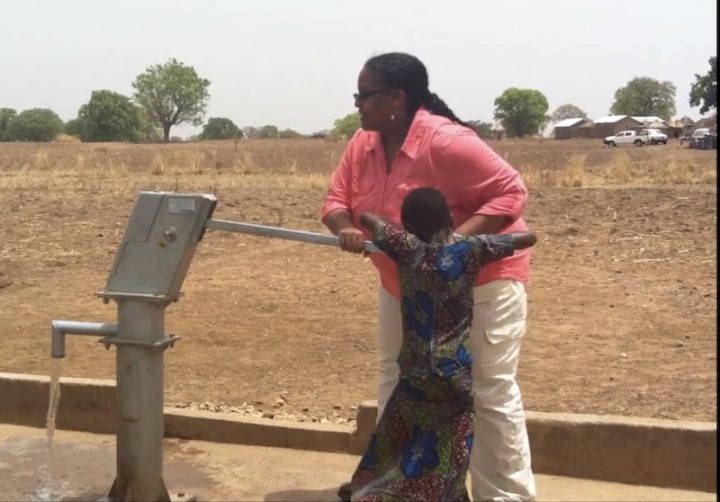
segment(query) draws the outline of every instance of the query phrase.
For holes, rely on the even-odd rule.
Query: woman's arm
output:
[[[350,228],[355,228],[352,222],[350,211],[342,208],[338,208],[333,210],[323,218],[323,222],[326,226],[334,235],[338,235],[342,230]]]
[[[330,231],[338,237],[340,248],[345,251],[356,253],[362,253],[365,249],[365,237],[362,231],[354,226],[349,211],[344,209],[337,209],[327,214],[323,221]]]
[[[492,234],[496,234],[504,227],[513,221],[511,217],[500,215],[492,215],[476,214],[458,226],[455,230],[458,234],[467,235]]]
[[[468,131],[467,133],[438,135],[433,141],[432,150],[433,162],[444,165],[446,191],[472,216],[456,228],[457,233],[469,235],[473,234],[496,233],[520,217],[528,199],[528,192],[518,172],[479,138]]]
[[[356,162],[354,152],[357,147],[358,135],[356,134],[348,145],[338,166],[332,174],[322,209],[322,221],[331,232],[338,236],[341,249],[359,254],[364,251],[364,236],[361,230],[355,227],[352,221],[351,209],[352,191],[352,163]]]

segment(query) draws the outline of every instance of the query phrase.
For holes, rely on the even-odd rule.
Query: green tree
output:
[[[160,142],[163,138],[163,130],[158,126],[158,122],[143,108],[136,105],[139,121],[139,125],[136,134],[137,141],[148,142]]]
[[[235,138],[243,138],[243,133],[233,121],[224,117],[211,117],[205,125],[202,132],[199,136],[199,139],[204,140],[215,140]]]
[[[672,82],[666,81],[661,82],[649,77],[635,77],[624,86],[615,92],[615,100],[610,109],[611,113],[618,115],[643,116],[657,116],[667,121],[675,114],[676,108],[675,101],[676,87]]]
[[[292,129],[288,128],[287,129],[280,131],[279,130],[278,137],[281,139],[298,139],[303,137],[304,136],[300,133]]]
[[[552,122],[556,123],[566,119],[574,118],[578,118],[587,119],[587,114],[583,110],[576,106],[572,104],[564,104],[559,107],[552,113],[551,118]]]
[[[342,118],[336,120],[333,125],[332,134],[346,138],[351,138],[361,126],[360,116],[358,112],[354,112],[349,114]]]
[[[79,117],[76,117],[67,121],[63,127],[63,133],[64,133],[70,136],[74,136],[84,141],[83,138],[87,137],[87,133],[85,131],[85,121]]]
[[[62,132],[64,124],[57,114],[49,109],[38,108],[26,110],[20,113],[9,122],[6,133],[8,140],[13,141],[21,141],[48,142],[53,140],[57,134]]]
[[[16,109],[8,108],[0,108],[0,141],[8,141],[7,134],[8,127],[10,123],[17,115]]]
[[[315,139],[326,139],[331,133],[330,131],[326,130],[321,130],[310,134],[308,138]]]
[[[491,123],[477,120],[479,121],[469,121],[468,124],[476,133],[480,138],[486,139],[490,139],[492,136],[492,132],[493,126]]]
[[[92,91],[89,102],[81,106],[77,117],[82,121],[81,137],[82,141],[97,142],[130,141],[136,139],[140,121],[136,107],[129,98],[118,93],[108,90]]]
[[[710,69],[707,75],[703,75],[695,74],[696,81],[691,86],[690,99],[689,104],[693,107],[701,106],[699,113],[704,114],[713,109],[717,109],[717,81],[716,56],[709,58]]]
[[[83,119],[79,117],[69,120],[64,124],[63,131],[65,134],[79,138],[82,140],[86,137],[85,123]]]
[[[279,134],[278,128],[273,125],[266,125],[261,127],[258,133],[258,137],[261,139],[277,139]]]
[[[146,69],[144,73],[138,75],[132,85],[135,90],[134,97],[137,103],[145,109],[149,115],[159,123],[163,131],[163,141],[168,142],[170,138],[170,130],[172,126],[187,123],[197,126],[201,125],[209,97],[208,87],[211,81],[199,77],[194,68],[183,64],[172,57],[165,65],[157,64]]]
[[[494,102],[495,108],[494,118],[502,124],[509,137],[522,137],[537,134],[543,129],[550,119],[547,113],[549,106],[547,99],[540,91],[532,89],[507,88]]]

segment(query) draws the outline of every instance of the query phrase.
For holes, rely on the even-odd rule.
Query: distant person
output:
[[[466,476],[474,435],[474,418],[472,388],[472,359],[469,346],[469,337],[473,316],[473,284],[480,268],[493,261],[512,255],[515,250],[532,246],[535,242],[534,234],[525,232],[497,235],[464,236],[453,233],[450,210],[443,195],[434,188],[418,188],[409,193],[402,204],[401,217],[404,228],[365,212],[361,217],[361,224],[373,233],[373,243],[395,262],[400,276],[402,325],[402,342],[398,360],[400,376],[351,482],[351,501],[406,500],[450,501],[469,500],[466,488]]]
[[[393,223],[400,223],[400,203],[411,189],[424,186],[441,189],[448,202],[455,232],[464,235],[522,232],[528,230],[521,215],[528,201],[528,192],[518,172],[463,123],[440,97],[429,90],[428,73],[423,63],[413,55],[393,52],[370,57],[360,72],[354,97],[362,127],[350,141],[332,177],[322,212],[322,222],[339,238],[341,250],[360,253],[370,233],[360,226],[360,214],[370,211]],[[526,249],[482,267],[474,282],[474,314],[470,334],[469,350],[474,360],[473,379],[476,432],[469,468],[473,500],[533,500],[536,494],[524,409],[516,376],[528,310],[526,289],[529,281],[530,251]],[[385,255],[373,253],[371,259],[379,273],[377,326],[379,369],[377,402],[379,417],[399,379],[398,360],[402,336],[400,281],[395,263]],[[337,494],[344,500],[349,500],[349,484],[344,484]]]

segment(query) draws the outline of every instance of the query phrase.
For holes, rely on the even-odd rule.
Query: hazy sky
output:
[[[400,51],[416,54],[428,67],[431,90],[441,96],[461,119],[492,121],[495,100],[507,87],[534,88],[547,95],[551,112],[564,103],[576,104],[594,119],[607,114],[616,90],[637,75],[672,81],[677,87],[677,115],[701,116],[687,102],[694,74],[709,71],[708,58],[717,54],[716,0],[358,0],[119,0],[0,0],[0,106],[20,110],[38,107],[52,108],[65,120],[72,119],[93,90],[108,89],[131,96],[131,81],[149,66],[173,57],[195,68],[199,75],[211,81],[208,116],[226,116],[240,126],[272,124],[308,133],[332,127],[334,120],[352,111],[357,75],[367,57],[383,52]],[[187,126],[172,129],[172,135],[188,136],[200,129]]]

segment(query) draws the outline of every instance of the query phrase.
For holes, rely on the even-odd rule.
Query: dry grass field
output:
[[[526,218],[540,238],[533,255],[529,326],[519,370],[526,408],[537,411],[611,414],[716,421],[716,223],[717,151],[689,150],[672,141],[668,146],[608,148],[595,141],[531,140],[492,143],[522,174],[532,192]],[[49,374],[49,325],[53,319],[115,322],[115,309],[94,296],[102,287],[139,190],[215,193],[220,201],[214,217],[320,232],[319,210],[329,175],[344,149],[344,143],[313,140],[188,143],[161,145],[0,143],[0,347],[3,354],[0,371]],[[329,247],[210,231],[201,245],[186,280],[182,299],[167,309],[167,330],[183,338],[165,354],[167,403],[258,413],[262,411],[297,420],[340,421],[354,417],[353,405],[375,396],[375,272],[367,260]],[[107,351],[91,337],[69,337],[64,376],[115,378],[114,350]]]

